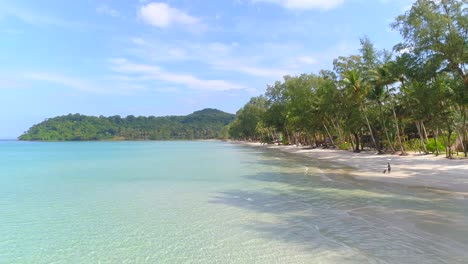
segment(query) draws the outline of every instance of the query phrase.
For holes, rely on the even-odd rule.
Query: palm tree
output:
[[[395,153],[395,149],[394,149],[392,141],[390,139],[385,119],[383,112],[383,101],[389,97],[389,90],[388,86],[395,82],[395,78],[392,77],[386,65],[382,65],[384,66],[379,67],[375,70],[371,70],[370,73],[372,80],[373,87],[369,96],[370,99],[377,102],[378,108],[379,106],[380,117],[382,124],[383,129],[390,147],[393,153]]]
[[[365,104],[365,99],[368,92],[368,86],[363,77],[361,73],[353,69],[346,71],[343,75],[344,77],[343,82],[348,91],[348,94],[350,98],[359,108],[363,114],[370,133],[373,144],[376,150],[381,154],[381,151],[378,146],[374,137],[373,133],[367,114],[367,108]]]

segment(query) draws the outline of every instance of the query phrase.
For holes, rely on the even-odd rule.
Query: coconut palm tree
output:
[[[343,82],[344,85],[350,100],[356,105],[363,114],[368,128],[370,133],[373,144],[376,150],[380,153],[382,153],[376,142],[371,125],[370,124],[368,117],[367,109],[365,100],[368,93],[369,86],[367,82],[363,78],[361,73],[354,69],[344,72],[343,77],[344,77]]]

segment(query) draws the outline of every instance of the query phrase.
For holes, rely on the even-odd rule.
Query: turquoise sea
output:
[[[374,182],[358,181],[344,175],[325,174],[320,169],[337,166],[275,151],[220,142],[30,142],[0,141],[0,263],[468,263],[468,199],[423,189]]]

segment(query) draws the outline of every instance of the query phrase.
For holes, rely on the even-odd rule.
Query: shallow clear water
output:
[[[344,175],[325,175],[320,169],[336,166],[272,151],[217,142],[92,142],[48,143],[26,142],[0,142],[0,263],[468,263],[468,201],[458,197],[417,188],[354,180]]]

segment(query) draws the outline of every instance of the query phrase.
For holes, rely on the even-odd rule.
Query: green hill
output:
[[[171,116],[157,117],[151,116],[147,117],[130,115],[124,118],[117,116],[106,117],[102,116],[96,117],[77,114],[72,114],[51,118],[33,126],[29,130],[19,137],[19,140],[63,141],[100,140],[170,140],[193,139],[209,139],[222,138],[225,126],[231,122],[234,118],[233,114],[226,113],[216,109],[204,109],[185,116]]]

